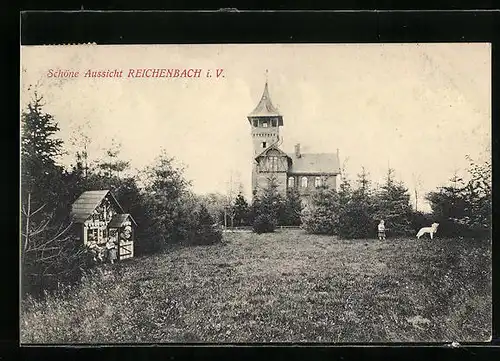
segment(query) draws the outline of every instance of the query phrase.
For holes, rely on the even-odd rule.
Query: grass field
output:
[[[162,254],[138,258],[112,266],[108,265],[101,274],[90,277],[63,296],[50,296],[43,302],[28,301],[23,304],[20,325],[22,343],[219,342],[415,342],[488,341],[491,333],[491,241],[480,241],[445,239],[389,239],[383,242],[376,240],[336,240],[331,237],[308,235],[303,232],[288,230],[272,234],[226,233],[224,244],[212,246],[174,247]]]

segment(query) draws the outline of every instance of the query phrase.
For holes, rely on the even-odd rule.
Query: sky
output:
[[[417,186],[421,207],[426,208],[423,194],[445,184],[455,171],[462,175],[467,165],[466,154],[478,160],[489,159],[491,150],[491,46],[485,43],[414,44],[306,44],[186,45],[119,45],[27,46],[21,48],[21,110],[30,101],[34,85],[45,101],[44,111],[53,115],[61,128],[60,135],[68,152],[60,161],[69,165],[74,159],[74,148],[71,144],[79,127],[91,138],[89,159],[100,158],[113,139],[121,145],[121,158],[130,161],[133,170],[152,164],[162,149],[186,167],[185,175],[197,193],[228,192],[229,182],[241,184],[245,194],[250,197],[252,144],[247,116],[259,102],[267,76],[271,100],[283,115],[284,125],[280,132],[283,138],[282,150],[292,153],[294,144],[300,143],[302,152],[336,152],[337,148],[348,175],[353,179],[364,166],[373,182],[381,184],[389,166],[395,169],[395,175],[413,191]],[[203,70],[200,78],[126,78],[130,68],[199,68]],[[85,78],[82,74],[89,70],[123,70],[124,78]],[[74,78],[47,77],[49,69],[79,71],[81,76]],[[223,69],[223,77],[215,77],[215,69]],[[204,76],[209,68],[213,77]]]

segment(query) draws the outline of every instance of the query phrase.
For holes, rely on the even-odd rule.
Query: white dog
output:
[[[430,234],[430,239],[433,239],[433,234],[437,232],[437,229],[439,225],[439,223],[434,223],[430,226],[432,227],[424,227],[419,230],[416,236],[418,239],[425,234],[428,233]]]

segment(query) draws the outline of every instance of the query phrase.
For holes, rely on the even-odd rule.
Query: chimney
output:
[[[298,159],[299,158],[301,157],[300,148],[300,143],[297,143],[295,146],[295,155]]]

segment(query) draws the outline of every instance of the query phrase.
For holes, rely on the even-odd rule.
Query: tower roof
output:
[[[277,108],[273,105],[269,94],[268,85],[267,81],[266,81],[263,93],[259,103],[256,107],[248,116],[249,120],[255,117],[278,117],[281,124],[282,122],[282,117]]]

